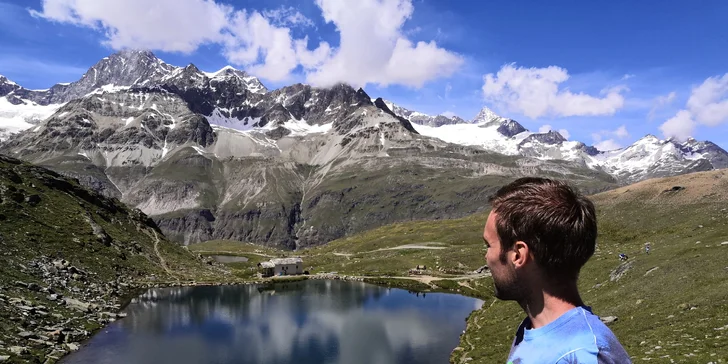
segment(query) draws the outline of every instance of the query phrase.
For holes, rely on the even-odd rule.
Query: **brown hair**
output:
[[[537,263],[549,277],[556,279],[576,279],[581,268],[594,253],[597,235],[597,220],[594,206],[592,202],[566,183],[545,178],[525,177],[517,180],[499,189],[490,199],[493,211],[497,214],[496,225],[503,253],[511,249],[516,241],[523,241],[528,245]]]

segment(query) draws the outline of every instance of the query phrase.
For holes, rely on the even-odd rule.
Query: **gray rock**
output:
[[[65,345],[68,350],[74,352],[74,351],[78,351],[80,347],[78,343],[66,343]]]
[[[13,346],[9,348],[10,352],[16,355],[22,355],[27,353],[28,351],[28,349],[24,347],[18,346]]]
[[[604,324],[608,325],[619,320],[617,316],[606,316],[604,317],[600,317],[600,319]]]
[[[66,305],[71,308],[77,310],[81,312],[89,312],[90,310],[90,305],[87,303],[71,298],[66,298],[64,299],[65,305]]]
[[[27,287],[29,289],[33,291],[40,291],[40,287],[41,288],[38,284],[34,283],[29,283]]]
[[[633,265],[633,261],[630,261],[623,264],[621,264],[614,270],[610,273],[610,281],[614,282],[619,280],[631,269]]]
[[[23,331],[18,334],[18,336],[25,339],[36,338],[37,338],[37,334],[27,331]]]

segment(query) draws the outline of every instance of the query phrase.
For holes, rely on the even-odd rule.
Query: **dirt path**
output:
[[[409,276],[391,277],[393,278],[402,279],[406,279],[415,280],[429,285],[432,281],[437,280],[444,280],[442,279],[457,281],[482,278],[490,276],[490,273],[483,273],[479,274],[475,274],[467,275],[452,277],[440,277],[425,275],[415,275]],[[457,282],[462,286],[466,287],[471,288],[467,283],[461,282]]]
[[[448,246],[431,246],[434,245],[445,245],[441,243],[431,242],[430,243],[410,244],[403,245],[389,248],[382,248],[374,251],[396,250],[403,249],[430,249],[435,250],[446,249]]]
[[[159,239],[157,234],[155,230],[152,230],[154,237],[155,240],[154,245],[154,249],[155,253],[160,261],[160,263],[165,272],[172,277],[177,278],[175,274],[169,269],[165,261],[158,248],[159,243]]]
[[[425,243],[407,244],[393,247],[376,249],[375,250],[365,251],[353,253],[347,253],[333,252],[332,254],[336,256],[351,257],[358,254],[365,254],[386,251],[392,250],[413,249],[421,249],[440,250],[449,248],[449,246],[432,246],[435,245],[446,245],[438,242],[423,242]],[[313,255],[313,256],[329,254],[327,253],[320,254]]]

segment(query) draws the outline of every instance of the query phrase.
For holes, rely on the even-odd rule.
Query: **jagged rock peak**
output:
[[[522,145],[530,142],[537,141],[541,143],[546,144],[552,145],[561,144],[567,140],[559,133],[555,131],[550,131],[546,133],[536,133],[529,136],[524,139],[520,144]]]
[[[500,134],[507,137],[511,137],[526,131],[528,130],[521,125],[521,124],[516,121],[512,119],[503,120],[497,130]]]
[[[5,76],[4,75],[0,75],[0,84],[17,85],[16,83],[9,79]]]
[[[487,123],[501,118],[500,116],[487,107],[483,107],[473,120],[472,123],[477,124],[483,123]]]
[[[0,97],[4,96],[20,88],[21,87],[11,80],[10,80],[6,77],[2,75],[0,75]]]

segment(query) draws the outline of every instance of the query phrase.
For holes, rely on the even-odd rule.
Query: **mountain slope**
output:
[[[184,97],[164,87],[102,90],[69,102],[36,128],[11,138],[3,147],[6,152],[77,178],[87,185],[136,207],[153,216],[166,235],[185,243],[221,238],[273,245],[290,249],[324,243],[347,234],[399,220],[456,217],[482,209],[489,187],[520,175],[553,174],[589,185],[598,191],[614,184],[610,176],[561,162],[526,161],[453,145],[417,134],[408,120],[394,115],[381,100],[372,101],[364,91],[341,85],[326,90],[295,84],[267,94],[258,105],[245,110],[258,116],[249,120],[255,125],[245,130],[210,125],[207,118],[193,112]]]
[[[728,351],[724,333],[728,326],[728,270],[725,265],[728,260],[728,171],[719,170],[648,180],[590,196],[597,208],[599,232],[596,252],[580,273],[579,287],[582,298],[601,317],[616,316],[617,320],[609,325],[635,362],[642,361],[705,363],[718,362]],[[385,226],[334,241],[327,245],[306,250],[303,254],[313,273],[335,271],[342,275],[406,277],[417,280],[417,275],[408,274],[417,264],[428,267],[422,275],[440,278],[419,286],[429,290],[445,287],[482,298],[486,303],[470,315],[466,329],[451,357],[452,363],[486,363],[503,362],[507,356],[517,327],[524,317],[523,310],[516,303],[494,299],[492,278],[472,273],[484,265],[485,248],[481,237],[487,214],[483,212],[460,219],[435,221],[410,221]],[[412,280],[393,279],[395,288]],[[621,252],[630,258],[624,263],[617,258]],[[645,254],[645,242],[651,243],[651,253]]]
[[[213,278],[218,274],[191,254],[165,238],[151,219],[138,210],[128,208],[116,200],[99,195],[52,171],[0,155],[0,243],[3,253],[0,257],[0,356],[9,355],[15,362],[44,362],[45,358],[59,357],[90,335],[89,330],[93,330],[115,318],[123,297],[133,292],[139,284],[159,279],[165,281]]]
[[[709,141],[697,141],[693,139],[680,143],[674,140],[661,140],[654,136],[648,135],[627,147],[610,151],[600,151],[581,142],[568,140],[555,131],[540,133],[530,132],[514,120],[500,117],[486,107],[471,121],[433,126],[429,123],[415,124],[415,129],[421,134],[456,144],[481,147],[487,150],[508,155],[519,155],[544,160],[565,160],[579,163],[588,168],[601,170],[613,176],[622,183],[630,183],[651,178],[724,168],[728,165],[728,152]],[[393,105],[394,110],[406,110],[402,115],[413,112]]]
[[[548,175],[573,181],[595,192],[637,179],[714,168],[727,162],[728,155],[714,144],[696,141],[670,149],[666,147],[602,152],[578,142],[566,140],[556,132],[532,133],[514,120],[500,117],[485,107],[469,124],[452,117],[449,122],[419,119],[417,114],[343,84],[321,89],[298,83],[269,92],[256,78],[229,67],[208,74],[191,65],[176,68],[163,62],[147,51],[125,51],[109,56],[90,69],[80,81],[48,91],[29,91],[6,80],[2,88],[5,99],[40,103],[61,102],[45,120],[0,144],[0,152],[47,166],[108,196],[116,197],[154,217],[165,233],[179,242],[189,243],[212,238],[234,239],[289,248],[323,244],[344,235],[396,221],[463,216],[483,208],[486,191],[508,179],[528,175]]]

